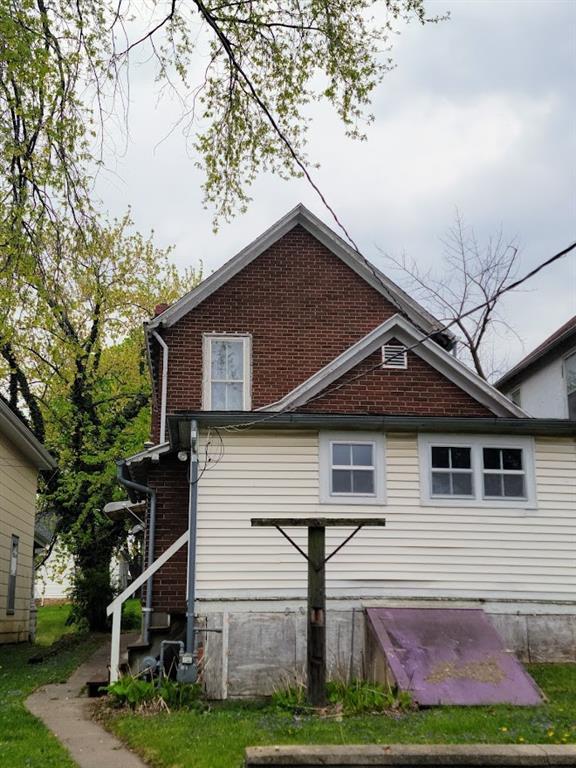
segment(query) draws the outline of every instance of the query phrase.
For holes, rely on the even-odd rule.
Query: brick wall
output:
[[[299,409],[306,412],[392,414],[396,415],[459,416],[479,417],[492,415],[491,411],[447,379],[413,352],[408,352],[408,364],[406,369],[374,369],[382,360],[380,350],[373,354]],[[399,343],[392,339],[390,343]]]
[[[181,462],[175,457],[162,458],[161,463],[151,465],[148,478],[149,485],[157,491],[157,499],[155,551],[156,557],[164,551],[187,529],[188,519],[188,500],[187,463]],[[158,610],[179,613],[185,612],[186,593],[187,547],[183,546],[155,575],[153,583],[153,607]]]
[[[296,227],[172,327],[162,331],[170,350],[168,397],[168,412],[200,409],[202,394],[202,333],[252,333],[252,408],[258,408],[280,398],[396,312],[396,308],[300,226]],[[485,409],[480,413],[473,400],[448,382],[442,394],[440,377],[432,369],[420,366],[413,376],[410,394],[402,405],[400,397],[407,378],[402,383],[387,374],[373,376],[366,383],[347,390],[351,398],[347,402],[343,391],[337,399],[337,410],[375,411],[390,403],[394,413],[441,413],[445,415],[485,415]],[[159,400],[157,396],[153,419],[153,439],[158,439],[158,418]],[[434,402],[432,411],[425,401],[432,393]],[[427,375],[433,385],[427,388],[424,380]],[[161,359],[156,360],[160,382]],[[325,400],[321,409],[326,410],[330,401]],[[376,391],[385,384],[386,394]]]

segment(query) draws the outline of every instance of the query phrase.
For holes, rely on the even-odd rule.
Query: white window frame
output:
[[[423,506],[496,508],[517,509],[537,509],[534,463],[534,439],[529,436],[524,437],[483,435],[418,434],[421,493],[421,502]],[[503,448],[522,449],[526,496],[522,498],[503,498],[485,497],[483,484],[484,468],[482,452],[484,448]],[[473,483],[473,497],[465,496],[445,496],[433,495],[431,491],[431,450],[432,446],[447,447],[469,447],[471,451],[472,479]]]
[[[366,432],[347,431],[343,432],[320,432],[319,437],[319,476],[320,502],[324,504],[370,505],[385,505],[386,499],[385,435],[375,432]],[[334,443],[353,444],[369,444],[373,445],[374,494],[331,493],[332,461],[332,447]]]
[[[565,409],[566,418],[569,418],[569,401],[568,384],[567,363],[569,359],[576,356],[576,349],[573,349],[563,356],[562,363],[562,373],[564,381]]]
[[[211,363],[212,341],[225,341],[243,342],[243,368],[244,372],[243,389],[243,411],[251,410],[252,363],[252,339],[250,334],[234,334],[208,333],[203,335],[203,410],[212,411],[211,394],[212,385],[211,370]]]

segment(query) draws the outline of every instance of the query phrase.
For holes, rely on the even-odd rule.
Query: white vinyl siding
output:
[[[320,504],[319,494],[319,434],[314,432],[252,430],[239,433],[223,433],[224,456],[202,476],[199,488],[198,551],[198,595],[200,599],[306,597],[306,564],[275,529],[251,528],[249,518],[276,516],[385,516],[388,525],[383,529],[365,529],[328,564],[327,585],[328,596],[346,598],[407,597],[444,597],[561,600],[574,601],[576,593],[576,443],[570,438],[534,438],[537,509],[455,506],[423,506],[420,499],[420,479],[417,435],[386,434],[387,505]],[[327,531],[327,552],[349,535],[351,528]],[[288,533],[305,548],[305,533],[291,528]]]
[[[29,625],[29,612],[31,596],[33,571],[33,541],[37,479],[37,472],[29,463],[10,443],[0,432],[0,643],[22,641],[28,639]],[[18,557],[15,588],[14,613],[8,614],[8,590],[13,536],[18,537]]]

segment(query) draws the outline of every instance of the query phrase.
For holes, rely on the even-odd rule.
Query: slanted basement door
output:
[[[507,704],[533,706],[542,703],[542,693],[512,652],[506,650],[500,637],[488,618],[481,609],[391,608],[368,608],[367,614],[377,653],[383,654],[385,666],[400,689],[409,692],[416,703],[426,706],[435,705],[478,705]]]

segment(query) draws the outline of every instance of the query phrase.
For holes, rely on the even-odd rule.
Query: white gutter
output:
[[[169,351],[168,346],[162,337],[153,329],[150,334],[155,338],[162,348],[162,371],[161,394],[160,434],[159,443],[161,444],[165,443],[166,435],[166,419],[167,397],[168,371],[168,355]]]

